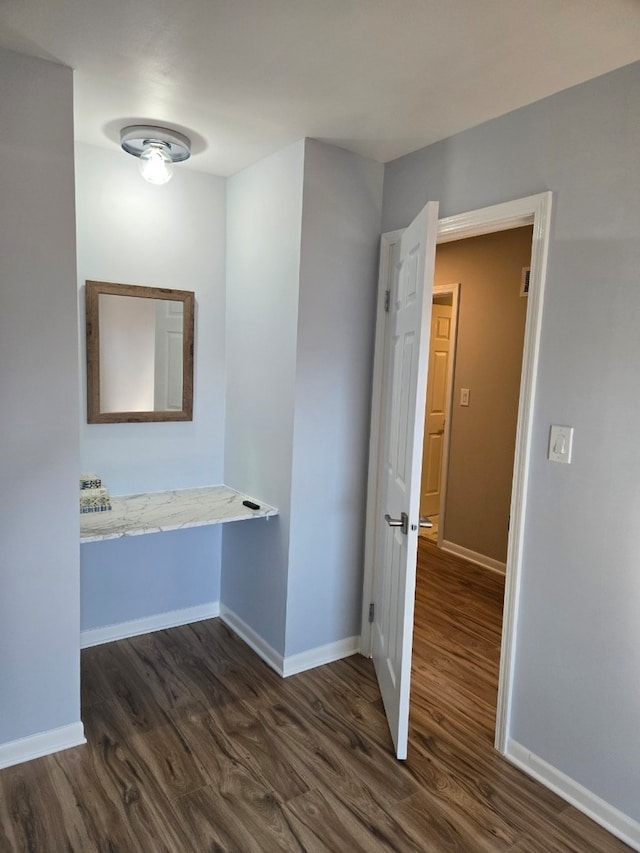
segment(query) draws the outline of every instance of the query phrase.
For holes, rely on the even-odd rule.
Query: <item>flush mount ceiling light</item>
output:
[[[122,148],[128,153],[140,158],[139,168],[142,175],[149,182],[155,184],[163,184],[170,180],[173,170],[173,163],[185,161],[190,157],[191,142],[188,138],[179,132],[158,126],[140,125],[133,125],[122,128],[120,138]]]

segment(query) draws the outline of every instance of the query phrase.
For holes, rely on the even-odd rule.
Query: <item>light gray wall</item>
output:
[[[83,469],[100,474],[113,495],[222,483],[224,456],[226,180],[176,166],[171,182],[161,186],[151,185],[140,177],[136,159],[115,148],[111,151],[77,143],[76,166],[78,285],[80,293],[82,426],[81,451]],[[86,360],[84,346],[84,282],[90,279],[195,291],[196,307],[194,358],[194,416],[192,422],[128,424],[86,424]]]
[[[81,454],[83,471],[100,475],[112,495],[217,484],[223,482],[224,445],[226,180],[177,167],[170,183],[157,187],[141,179],[136,160],[117,149],[110,151],[78,143],[76,150],[78,273],[81,355]],[[87,279],[191,290],[195,292],[196,308],[194,359],[194,414],[192,422],[133,424],[87,424],[84,316],[84,284]],[[220,599],[221,529],[217,527],[184,530],[177,534],[156,534],[114,542],[89,543],[82,546],[82,629],[91,629]]]
[[[227,408],[225,482],[279,508],[281,516],[273,521],[226,526],[223,533],[223,572],[221,600],[281,655],[290,655],[358,635],[361,605],[363,529],[377,259],[381,208],[382,166],[314,140],[302,140],[229,179],[228,201]]]
[[[279,518],[225,525],[223,533],[222,601],[279,653],[284,654],[293,433],[304,148],[303,139],[237,174],[228,180],[227,359],[225,478],[227,484],[279,508]]]
[[[220,596],[219,552],[221,539],[219,527],[198,527],[153,534],[135,536],[81,545],[81,630],[88,630],[218,601]]]
[[[638,791],[640,695],[639,567],[640,453],[637,424],[640,414],[637,374],[640,361],[640,167],[640,64],[634,64],[390,163],[385,170],[383,230],[405,226],[428,199],[439,199],[443,216],[550,189],[554,191],[554,209],[535,414],[511,729],[512,738],[633,818],[640,821]],[[550,423],[575,426],[574,457],[570,467],[546,461]]]
[[[296,373],[286,651],[289,655],[360,634],[364,525],[373,350],[383,171],[381,164],[315,140],[306,140]]]
[[[0,399],[3,405],[0,420],[0,680],[0,744],[80,720],[79,693],[78,385],[73,153],[73,94],[71,69],[0,50],[0,154],[3,164],[0,174]]]

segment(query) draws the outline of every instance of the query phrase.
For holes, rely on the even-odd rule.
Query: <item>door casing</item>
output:
[[[509,730],[515,658],[515,644],[520,595],[528,481],[546,272],[551,222],[552,192],[544,192],[539,194],[439,219],[437,242],[442,243],[533,224],[531,267],[520,387],[510,516],[511,520],[508,544],[495,737],[495,747],[502,754],[506,753]],[[385,415],[382,404],[384,397],[383,381],[388,350],[388,328],[385,310],[385,295],[392,271],[393,253],[402,231],[384,233],[381,238],[378,303],[376,325],[366,518],[365,553],[361,638],[361,652],[370,658],[372,637],[369,619],[370,605],[373,601],[376,533],[377,525],[382,521],[379,482],[382,428]]]

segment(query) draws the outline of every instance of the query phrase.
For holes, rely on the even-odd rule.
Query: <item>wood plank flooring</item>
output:
[[[0,851],[146,853],[314,851],[430,851],[513,851],[517,853],[616,853],[630,849],[567,804],[500,758],[492,749],[503,589],[501,577],[441,553],[430,542],[420,541],[410,744],[408,762],[395,761],[371,662],[359,655],[282,681],[217,619],[85,650],[82,654],[82,700],[88,745],[0,771]]]

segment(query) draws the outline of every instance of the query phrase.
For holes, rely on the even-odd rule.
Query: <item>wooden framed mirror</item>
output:
[[[193,420],[193,404],[194,292],[86,280],[87,418],[88,424],[181,421]]]

